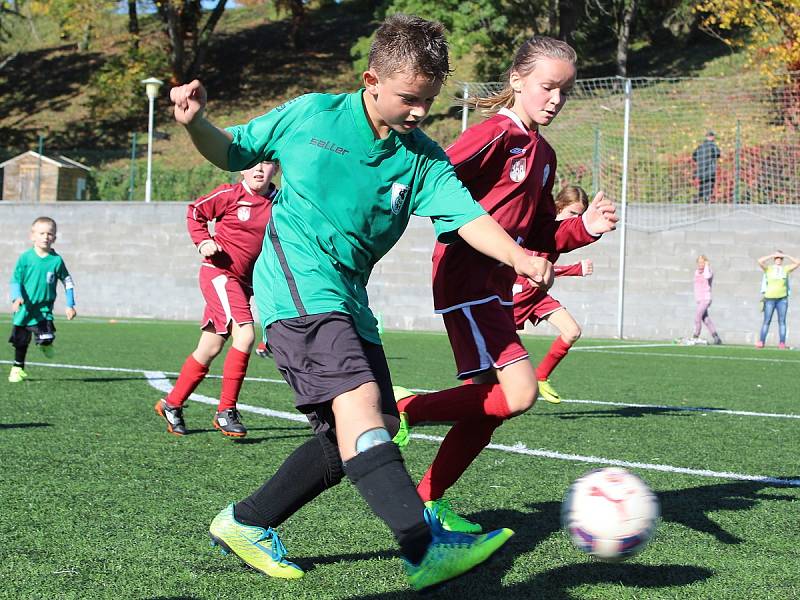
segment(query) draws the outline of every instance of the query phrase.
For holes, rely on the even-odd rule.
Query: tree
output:
[[[592,4],[595,9],[605,20],[609,19],[609,27],[612,31],[616,40],[616,53],[615,58],[617,75],[621,77],[627,77],[627,61],[633,23],[637,12],[638,0],[593,0]]]
[[[170,79],[173,85],[184,83],[196,77],[204,61],[213,32],[225,9],[227,0],[217,0],[216,4],[204,20],[203,15],[201,0],[155,0],[154,3],[165,34],[169,42],[169,59],[171,75]]]
[[[89,49],[93,38],[94,30],[99,23],[103,22],[116,7],[117,2],[113,0],[28,0],[27,4],[34,15],[46,15],[56,20],[59,24],[61,31],[61,36],[66,39],[75,40],[79,51],[85,51]]]
[[[730,45],[744,45],[752,60],[761,64],[763,71],[773,75],[777,70],[783,73],[800,71],[800,0],[706,0],[696,5],[695,10],[702,14],[702,23],[710,33],[715,34]],[[742,41],[736,36],[737,28],[743,28],[751,34],[750,40]]]

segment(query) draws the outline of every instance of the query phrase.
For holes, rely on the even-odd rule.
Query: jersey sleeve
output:
[[[433,142],[431,142],[418,183],[418,188],[414,196],[412,213],[418,216],[428,217],[432,220],[436,236],[440,242],[449,243],[457,239],[457,231],[460,227],[485,214],[485,210],[472,197],[457,176],[444,151]]]
[[[253,119],[246,124],[230,127],[226,129],[234,137],[228,151],[228,168],[232,171],[240,171],[250,168],[259,162],[273,160],[279,157],[281,147],[287,140],[295,124],[311,116],[319,110],[313,100],[321,94],[307,94],[284,103],[264,115]]]
[[[56,276],[63,284],[65,289],[66,299],[65,303],[67,307],[75,307],[74,290],[74,282],[66,266],[66,265],[62,258],[57,269]]]
[[[186,220],[187,220],[187,229],[191,238],[196,247],[202,242],[206,240],[210,240],[212,237],[208,229],[208,223],[213,220],[224,215],[229,197],[230,186],[220,186],[209,194],[201,197],[188,205]]]
[[[501,150],[499,142],[505,133],[501,128],[489,129],[482,127],[472,127],[463,132],[461,136],[450,146],[446,149],[446,153],[451,162],[458,177],[469,188],[469,182],[480,174],[485,176],[484,169],[488,166],[496,162],[491,159]],[[499,163],[504,165],[504,160]]]
[[[581,262],[569,265],[554,265],[554,274],[556,277],[569,276],[583,276],[583,266]]]

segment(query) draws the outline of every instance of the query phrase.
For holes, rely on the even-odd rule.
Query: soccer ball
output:
[[[650,540],[655,530],[660,511],[657,497],[642,479],[623,468],[602,468],[590,471],[579,478],[571,485],[562,504],[561,519],[562,525],[573,543],[577,548],[602,561],[620,562],[640,552]]]

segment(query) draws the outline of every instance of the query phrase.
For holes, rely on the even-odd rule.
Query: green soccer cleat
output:
[[[550,403],[557,404],[561,402],[561,399],[559,395],[553,387],[549,379],[538,381],[539,395],[546,401]]]
[[[452,532],[475,534],[481,533],[482,529],[481,525],[470,521],[461,516],[454,511],[449,500],[442,498],[437,500],[425,501],[425,506],[433,512],[445,530]]]
[[[481,535],[472,535],[447,531],[443,529],[434,511],[426,509],[425,518],[431,529],[432,540],[420,563],[415,565],[404,559],[404,564],[410,586],[417,591],[437,585],[466,573],[486,560],[508,541],[515,532],[506,528],[500,529]]]
[[[416,394],[408,389],[401,386],[393,386],[394,398],[396,402],[405,398],[416,395]]]
[[[39,347],[44,356],[49,359],[53,358],[55,355],[55,350],[51,343],[46,345],[40,345]]]
[[[19,383],[29,376],[27,374],[21,367],[16,366],[12,366],[8,378],[9,383]]]
[[[410,428],[408,424],[408,417],[406,412],[400,412],[400,423],[399,428],[392,440],[401,450],[408,446],[410,439]]]
[[[209,531],[213,546],[220,546],[224,554],[233,553],[251,567],[271,577],[290,579],[298,579],[304,576],[304,572],[300,567],[285,558],[287,552],[275,530],[271,528],[264,529],[260,527],[241,524],[234,519],[232,502],[216,516],[211,523]]]

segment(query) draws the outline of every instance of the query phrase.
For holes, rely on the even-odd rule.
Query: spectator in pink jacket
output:
[[[721,344],[722,342],[710,317],[708,310],[711,304],[711,291],[713,276],[709,260],[705,255],[699,255],[697,259],[696,268],[694,275],[694,291],[696,306],[694,331],[692,340],[695,344],[700,342],[700,334],[703,323],[712,336],[714,344]]]

